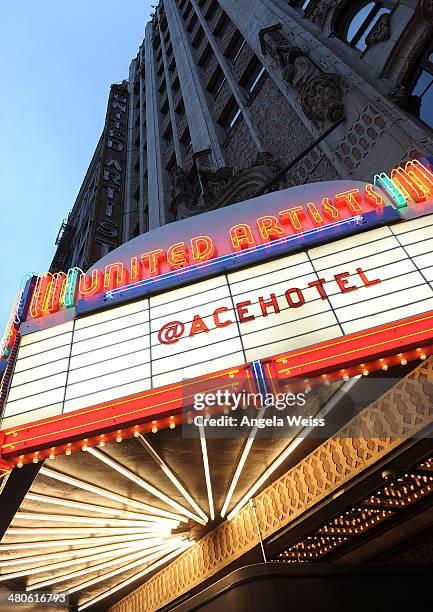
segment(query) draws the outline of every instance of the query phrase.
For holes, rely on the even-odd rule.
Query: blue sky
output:
[[[136,55],[151,9],[151,2],[144,0],[129,0],[125,2],[110,0],[75,0],[71,2],[22,0],[3,4],[0,30],[1,101],[0,106],[0,223],[2,230],[0,270],[0,337],[3,332],[14,296],[24,275],[30,272],[42,272],[48,269],[54,252],[54,244],[60,225],[72,206],[102,129],[110,84],[127,78],[130,60]]]

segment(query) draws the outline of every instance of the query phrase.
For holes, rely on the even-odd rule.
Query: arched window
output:
[[[411,108],[410,110],[418,117],[431,127],[433,128],[433,50],[420,62],[420,71],[419,76],[412,91]]]
[[[366,39],[382,15],[391,13],[393,4],[387,0],[373,0],[362,4],[357,3],[344,21],[344,26],[341,33],[342,38],[349,44],[362,52],[367,48]]]

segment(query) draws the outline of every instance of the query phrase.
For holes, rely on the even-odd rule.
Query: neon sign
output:
[[[214,260],[247,253],[275,245],[296,236],[308,235],[313,231],[337,226],[348,221],[347,214],[352,219],[370,210],[383,210],[386,204],[383,192],[387,194],[397,209],[407,206],[410,201],[422,202],[433,195],[433,173],[416,159],[392,171],[390,177],[385,173],[376,175],[372,184],[367,184],[362,190],[358,188],[348,189],[329,197],[324,197],[321,202],[309,202],[304,205],[295,205],[278,211],[278,215],[257,216],[254,223],[237,223],[228,230],[231,253],[219,253],[215,239],[208,235],[197,235],[186,241],[178,241],[164,249],[160,248],[136,254],[127,262],[116,262],[108,264],[103,270],[93,269],[86,274],[78,268],[72,268],[66,273],[60,272],[55,274],[45,273],[37,277],[30,307],[30,315],[35,319],[55,312],[62,308],[70,308],[76,305],[80,298],[91,298],[103,293],[112,292],[175,273],[194,270]]]

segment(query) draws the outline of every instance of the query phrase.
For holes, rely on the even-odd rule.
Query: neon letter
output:
[[[172,269],[177,269],[182,267],[188,264],[188,252],[184,242],[176,243],[169,248],[167,252],[167,260],[170,265]]]
[[[283,228],[279,223],[277,217],[273,216],[266,216],[258,218],[256,222],[261,236],[264,241],[267,241],[279,238],[279,237],[285,233]]]
[[[102,273],[96,269],[91,271],[90,283],[89,281],[89,277],[84,273],[81,274],[79,282],[79,294],[84,297],[90,297],[102,291],[103,281]]]
[[[111,290],[118,287],[125,286],[127,283],[127,276],[126,269],[123,263],[118,262],[110,264],[105,267],[104,282],[104,290]]]
[[[141,280],[142,276],[142,264],[140,260],[136,257],[132,257],[130,263],[130,269],[129,278],[131,283],[137,282],[137,281]]]
[[[59,305],[63,299],[66,281],[66,274],[62,272],[52,274],[52,279],[47,288],[42,304],[42,313],[46,314],[58,311]]]
[[[325,216],[332,221],[336,221],[340,218],[340,214],[338,209],[334,206],[329,198],[324,198],[322,201],[322,211]]]
[[[374,180],[374,185],[383,187],[393,201],[394,201],[397,208],[401,208],[407,206],[407,202],[406,198],[404,194],[399,188],[396,183],[393,182],[386,173],[383,173],[375,175]]]
[[[149,273],[150,276],[154,276],[159,274],[159,262],[160,256],[164,254],[164,251],[161,249],[157,249],[143,254],[140,257],[144,264],[144,265],[148,267]]]
[[[407,162],[404,168],[400,167],[392,170],[391,179],[400,189],[407,199],[412,198],[416,202],[421,202],[426,200],[432,193],[433,182],[431,180],[428,175],[428,171],[421,163],[415,161]],[[419,167],[420,166],[424,169],[425,173],[424,174]]]
[[[230,230],[230,235],[233,247],[235,251],[239,251],[253,246],[255,245],[255,241],[252,232],[251,227],[247,224],[240,224],[233,226]]]
[[[191,246],[192,254],[194,261],[201,262],[206,261],[215,257],[216,252],[214,244],[211,238],[207,236],[200,236],[191,239]]]
[[[335,195],[335,203],[337,207],[341,206],[346,205],[350,212],[356,214],[362,212],[362,205],[361,194],[359,189],[352,189]]]
[[[307,204],[307,209],[310,216],[313,222],[316,226],[322,225],[324,221],[317,208],[315,204],[311,202]]]
[[[385,205],[385,201],[382,195],[375,189],[373,185],[368,184],[365,189],[365,194],[364,192],[365,199],[367,203],[374,207],[379,208],[383,208]]]
[[[79,275],[83,273],[79,268],[76,267],[69,269],[62,299],[63,304],[66,308],[70,308],[74,306],[76,301],[76,297],[78,285],[78,281]]]
[[[302,206],[297,206],[286,210],[278,212],[282,219],[283,222],[286,222],[285,216],[287,220],[291,225],[295,232],[303,230],[301,219],[305,218],[305,214],[304,210]]]
[[[57,311],[64,292],[64,288],[66,281],[66,275],[62,272],[53,275],[46,273],[38,276],[36,282],[33,292],[29,310],[32,317],[37,318],[46,314]]]

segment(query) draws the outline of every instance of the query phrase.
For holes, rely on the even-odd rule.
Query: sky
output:
[[[151,2],[147,0],[75,0],[71,2],[23,0],[19,2],[7,2],[2,5],[0,31],[0,136],[0,223],[2,237],[0,255],[0,338],[7,322],[14,297],[20,286],[22,278],[29,272],[39,273],[48,270],[55,250],[55,240],[62,221],[72,207],[103,127],[110,84],[127,78],[130,61],[136,56],[151,10]]]

